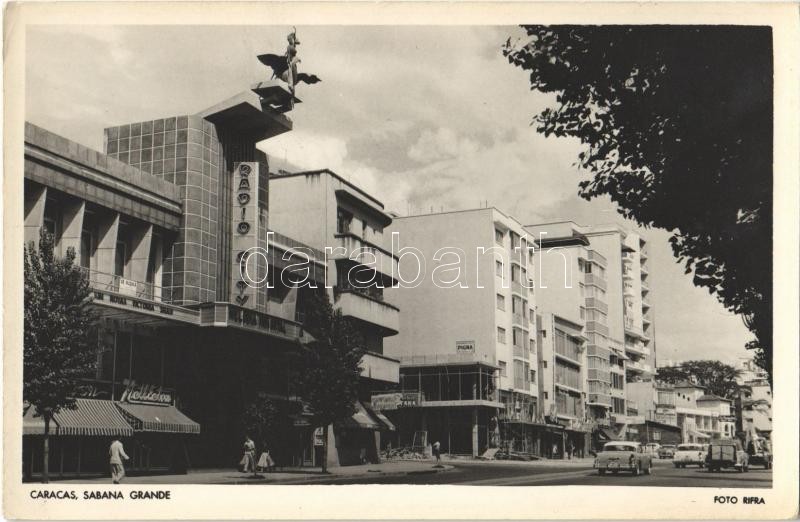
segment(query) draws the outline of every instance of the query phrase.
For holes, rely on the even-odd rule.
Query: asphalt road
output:
[[[325,483],[338,484],[435,484],[502,486],[602,485],[640,486],[768,488],[772,486],[772,470],[752,469],[744,474],[732,469],[713,473],[694,467],[676,470],[670,461],[656,461],[652,474],[636,477],[623,473],[601,476],[588,465],[559,465],[555,463],[546,466],[522,463],[450,461],[446,463],[455,467],[451,471],[436,473],[415,473],[402,476],[343,478],[332,480]]]

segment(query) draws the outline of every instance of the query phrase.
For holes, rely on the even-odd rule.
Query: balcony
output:
[[[604,325],[597,321],[586,321],[586,329],[587,333],[595,332],[605,336],[609,336],[609,331],[608,326]]]
[[[644,374],[648,375],[653,374],[653,370],[651,366],[642,362],[638,361],[629,360],[626,364],[626,370],[631,373],[638,374]]]
[[[649,269],[647,264],[646,263],[642,263],[640,266],[640,270],[642,275],[642,278],[645,278],[648,274],[649,276]]]
[[[639,413],[637,404],[635,402],[631,401],[626,401],[626,406],[627,414],[630,416],[638,416]]]
[[[366,352],[362,358],[361,363],[361,376],[370,379],[399,384],[399,361],[382,355],[371,352]]]
[[[394,281],[394,276],[399,273],[398,266],[400,261],[388,251],[379,246],[367,241],[352,233],[346,231],[335,234],[337,241],[336,247],[331,253],[330,258],[335,260],[348,259],[357,263],[371,267],[390,280]],[[344,252],[341,251],[343,246]]]
[[[634,337],[640,338],[644,337],[642,330],[637,326],[635,324],[633,318],[629,317],[625,317],[624,322],[624,327],[625,333]]]
[[[649,310],[651,307],[650,301],[644,298],[642,300],[642,306],[643,310]]]
[[[607,282],[603,279],[593,274],[589,273],[590,274],[585,274],[585,278],[584,280],[585,284],[597,286],[603,290],[607,290]]]
[[[594,297],[588,297],[585,301],[585,308],[591,308],[596,309],[606,314],[608,313],[608,305],[604,302]]]
[[[613,404],[612,398],[610,395],[590,393],[587,396],[587,401],[590,406],[599,406],[611,408]]]
[[[633,356],[645,357],[649,356],[650,352],[649,348],[645,347],[646,346],[640,344],[626,343],[625,346],[625,351],[629,353],[635,355]]]
[[[394,306],[356,291],[348,290],[340,290],[336,297],[335,306],[341,310],[342,314],[379,327],[385,331],[388,335],[396,335],[399,331],[399,309]]]
[[[649,325],[652,324],[652,316],[650,313],[647,313],[643,314],[643,322],[645,325]]]
[[[610,359],[611,352],[609,349],[593,344],[588,344],[587,347],[587,355],[590,356],[600,357],[606,360]]]
[[[587,380],[594,381],[600,381],[608,383],[611,381],[610,373],[608,370],[592,369],[587,369]]]
[[[586,258],[590,261],[594,262],[599,265],[603,267],[607,267],[607,259],[596,251],[589,249],[586,254]]]

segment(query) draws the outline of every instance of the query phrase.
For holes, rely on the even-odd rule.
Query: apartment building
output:
[[[399,383],[399,361],[385,354],[384,339],[398,334],[400,327],[400,308],[384,299],[385,289],[395,284],[399,258],[389,250],[385,230],[393,221],[379,200],[332,171],[325,169],[304,172],[273,174],[270,178],[269,214],[272,227],[324,253],[326,262],[326,290],[335,308],[353,320],[366,343],[367,353],[363,358],[358,409],[367,414],[336,426],[328,433],[339,452],[329,452],[330,465],[357,462],[365,457],[372,461],[377,461],[381,432],[394,431],[394,426],[378,416],[371,408],[371,394],[395,386]]]
[[[400,333],[385,340],[385,354],[400,359],[401,389],[395,396],[378,397],[391,419],[400,426],[401,444],[420,446],[439,441],[444,452],[473,455],[502,446],[522,451],[539,452],[543,449],[542,433],[546,428],[539,412],[535,302],[531,248],[521,224],[495,207],[440,213],[395,218],[389,229],[393,236],[392,250],[400,258],[399,269],[403,279],[399,287],[386,291],[388,299],[403,310]]]
[[[573,223],[559,223],[527,226],[526,231],[535,242],[538,274],[538,301],[541,320],[539,325],[542,383],[545,387],[539,391],[545,411],[558,423],[565,427],[565,444],[574,448],[579,454],[591,448],[595,450],[610,437],[599,428],[610,427],[609,413],[613,406],[614,397],[624,397],[624,378],[613,380],[620,388],[612,388],[612,371],[624,376],[624,370],[618,367],[619,354],[611,349],[608,340],[608,332],[605,271],[607,264],[605,258],[592,249],[587,237],[583,235]]]

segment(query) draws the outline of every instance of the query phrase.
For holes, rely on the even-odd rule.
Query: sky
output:
[[[727,312],[707,290],[696,288],[672,255],[666,230],[642,229],[621,217],[606,198],[587,202],[578,196],[578,182],[588,176],[574,165],[581,146],[576,140],[540,136],[530,122],[544,107],[555,106],[554,97],[531,90],[525,73],[507,63],[500,50],[506,39],[524,37],[517,27],[298,26],[300,70],[320,76],[322,83],[297,86],[301,102],[290,114],[293,131],[258,145],[270,155],[270,168],[331,169],[376,196],[390,209],[402,215],[494,205],[524,224],[569,219],[580,224],[617,223],[643,234],[650,241],[651,299],[654,309],[658,360],[717,359],[730,363],[750,355],[742,346],[752,338],[739,317]],[[274,26],[29,26],[26,42],[26,120],[95,149],[103,150],[103,128],[125,123],[198,112],[269,78],[269,71],[255,59],[259,53],[283,53],[290,27]]]

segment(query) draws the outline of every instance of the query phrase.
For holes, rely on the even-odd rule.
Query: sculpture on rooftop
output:
[[[288,43],[286,51],[284,55],[269,54],[263,54],[258,56],[259,61],[272,69],[272,74],[271,79],[279,79],[286,83],[291,94],[289,102],[289,111],[293,106],[294,102],[295,88],[298,83],[314,84],[322,80],[316,75],[298,72],[298,65],[301,61],[297,55],[297,47],[300,43],[296,33],[296,27],[293,30],[287,37]]]

